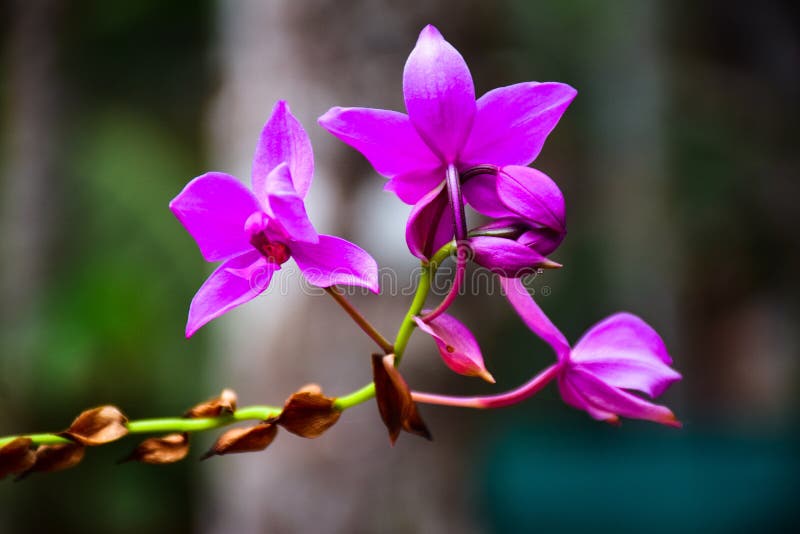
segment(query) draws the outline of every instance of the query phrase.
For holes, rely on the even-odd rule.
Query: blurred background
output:
[[[323,132],[314,121],[333,104],[402,109],[401,72],[421,27],[433,22],[469,63],[479,94],[498,86],[529,80],[568,82],[580,91],[534,165],[559,183],[567,199],[569,236],[553,257],[566,266],[534,280],[540,304],[572,341],[607,314],[624,308],[640,315],[662,333],[684,378],[661,398],[685,422],[683,431],[630,420],[610,428],[561,403],[554,386],[515,408],[479,413],[423,405],[433,444],[407,434],[391,449],[373,403],[354,408],[320,440],[302,440],[285,432],[263,453],[196,461],[216,436],[197,436],[188,460],[170,466],[115,465],[136,443],[135,437],[91,451],[79,467],[0,486],[0,532],[402,532],[703,531],[789,530],[800,518],[799,333],[800,179],[800,8],[788,1],[599,1],[289,0],[213,2],[11,0],[0,4],[0,222],[2,323],[0,327],[0,435],[62,429],[84,408],[111,402],[134,418],[174,415],[228,386],[238,390],[241,404],[276,404],[305,382],[316,381],[331,395],[342,395],[368,381],[370,343],[324,297],[266,295],[204,328],[189,341],[182,336],[189,301],[210,270],[166,205],[191,178],[213,168],[247,179],[257,136],[276,99],[286,97],[314,140],[318,166],[309,209],[319,230],[351,238],[404,276],[415,266],[401,234],[409,208],[381,189],[382,181],[360,156]],[[476,332],[497,388],[456,377],[442,365],[430,340],[416,335],[404,363],[406,378],[415,389],[469,393],[511,388],[548,364],[553,357],[498,296],[460,298],[453,311]],[[356,302],[388,334],[396,329],[410,296],[356,298]]]

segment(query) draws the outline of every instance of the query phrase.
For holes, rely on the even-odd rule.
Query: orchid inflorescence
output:
[[[323,128],[361,153],[387,181],[385,188],[413,207],[406,226],[406,242],[411,253],[421,261],[422,272],[415,295],[392,343],[352,305],[339,286],[360,286],[380,294],[377,263],[367,252],[342,238],[318,233],[309,219],[304,200],[311,186],[314,164],[310,138],[285,101],[277,101],[257,143],[249,189],[231,175],[213,171],[191,180],[168,206],[196,242],[205,261],[221,263],[200,288],[191,303],[185,333],[189,338],[203,325],[262,294],[283,264],[293,258],[308,284],[325,289],[381,350],[372,356],[373,382],[340,398],[326,397],[314,383],[298,390],[281,406],[236,407],[236,394],[230,390],[189,410],[183,417],[130,421],[117,407],[104,406],[83,412],[68,429],[60,433],[24,435],[0,439],[0,476],[62,469],[79,463],[86,447],[104,444],[130,434],[167,434],[146,439],[125,460],[166,464],[186,457],[190,433],[252,420],[257,423],[227,430],[204,457],[260,450],[271,444],[279,427],[303,437],[315,438],[336,423],[343,411],[374,397],[393,444],[402,430],[431,438],[417,406],[421,403],[477,408],[509,406],[527,399],[555,379],[564,402],[599,420],[617,424],[620,416],[680,426],[672,411],[629,392],[634,389],[654,398],[680,378],[660,336],[643,320],[626,312],[613,315],[594,325],[573,347],[547,317],[522,282],[524,276],[543,268],[561,267],[548,258],[566,236],[564,197],[556,184],[542,172],[527,166],[538,156],[547,137],[577,93],[567,84],[528,82],[494,89],[476,100],[472,76],[461,54],[432,26],[425,27],[404,66],[403,89],[407,114],[388,110],[333,107],[318,120]],[[457,297],[470,261],[495,273],[508,300],[527,327],[552,347],[557,361],[522,386],[498,395],[461,397],[411,391],[397,368],[415,328],[432,337],[445,364],[457,373],[494,383],[474,334],[447,311]],[[456,264],[450,290],[433,309],[423,309],[438,266],[452,257]],[[486,219],[483,225],[469,229],[464,208],[468,205]]]

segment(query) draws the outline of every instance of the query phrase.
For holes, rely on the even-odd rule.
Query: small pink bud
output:
[[[421,330],[433,337],[445,364],[457,373],[468,376],[477,376],[490,383],[495,383],[495,380],[486,368],[483,359],[478,343],[468,328],[459,321],[447,314],[442,314],[427,323],[420,317],[415,317],[415,321]],[[423,310],[423,315],[429,311]]]

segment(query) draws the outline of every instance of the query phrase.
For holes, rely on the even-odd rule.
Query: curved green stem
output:
[[[338,397],[334,403],[334,408],[342,411],[372,399],[375,395],[374,383],[370,382],[370,383],[355,391],[344,396]]]
[[[216,417],[191,419],[187,418],[154,418],[128,421],[126,425],[129,434],[167,433],[178,432],[194,432],[214,429],[232,424],[239,421],[254,420],[267,420],[280,414],[282,409],[278,407],[257,405],[240,408],[233,413]],[[36,445],[48,445],[66,443],[73,443],[73,441],[53,433],[43,433],[4,437],[0,439],[0,448],[18,438],[23,437],[30,438]]]
[[[51,433],[41,433],[37,434],[11,436],[0,438],[0,447],[2,447],[16,439],[24,437],[31,439],[33,443],[40,445],[50,445],[66,443],[74,443],[73,441]]]
[[[450,256],[456,246],[455,242],[449,242],[438,251],[427,264],[423,264],[422,271],[419,284],[413,300],[402,322],[397,334],[394,345],[395,351],[395,366],[399,365],[411,336],[417,325],[414,319],[421,312],[429,292],[431,283],[438,268],[445,259]]]

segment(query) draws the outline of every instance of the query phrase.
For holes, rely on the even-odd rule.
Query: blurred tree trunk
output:
[[[275,101],[284,98],[312,136],[316,162],[315,179],[309,199],[309,211],[318,231],[342,235],[364,247],[383,265],[399,268],[401,282],[415,263],[406,251],[402,233],[408,209],[381,189],[381,181],[365,161],[316,125],[316,118],[333,105],[355,105],[402,109],[401,69],[421,27],[442,7],[433,2],[359,1],[355,2],[274,0],[220,4],[220,58],[222,82],[209,125],[215,153],[214,166],[247,178],[256,138]],[[199,522],[207,532],[470,532],[475,529],[464,477],[471,475],[459,451],[459,435],[452,420],[428,418],[439,441],[434,445],[407,434],[392,449],[373,402],[348,411],[333,429],[316,441],[302,440],[283,431],[266,453],[224,458],[214,462],[215,471]],[[243,403],[278,403],[306,382],[319,382],[329,395],[341,395],[371,380],[369,353],[375,349],[327,296],[307,296],[300,290],[296,269],[287,268],[266,294],[233,315],[218,343],[220,375],[238,390]],[[385,295],[354,300],[390,337],[412,297]],[[417,353],[403,365],[412,376],[415,362],[434,355]],[[447,29],[450,35],[465,28],[461,24]]]
[[[56,24],[60,9],[59,1],[51,0],[15,1],[7,11],[11,14],[6,44],[7,100],[6,115],[8,136],[3,152],[0,228],[3,265],[0,277],[0,299],[2,303],[0,338],[7,344],[0,352],[0,390],[3,396],[18,401],[23,405],[31,356],[47,264],[49,259],[49,229],[54,220],[58,184],[54,181],[59,141],[59,114],[57,98],[61,84],[56,70],[57,40]],[[0,419],[19,426],[20,411],[0,396]]]
[[[590,104],[594,112],[601,114],[596,121],[604,130],[597,135],[596,152],[589,157],[598,166],[603,185],[598,201],[593,203],[597,219],[602,226],[606,245],[603,250],[613,292],[608,300],[615,305],[643,312],[669,340],[676,334],[675,300],[681,256],[674,220],[670,213],[671,190],[665,148],[667,89],[664,54],[660,47],[659,21],[663,16],[659,2],[628,0],[621,16],[610,23],[595,44],[596,95],[586,95],[590,99],[599,98],[604,101]]]

